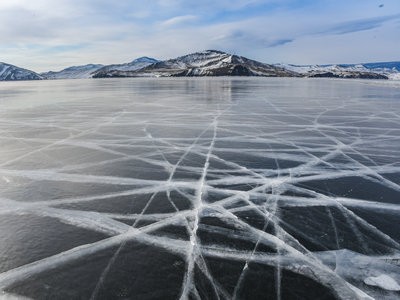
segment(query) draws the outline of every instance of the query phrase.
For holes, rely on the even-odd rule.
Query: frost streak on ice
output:
[[[116,249],[106,263],[91,294],[93,299],[100,295],[118,259],[131,241],[159,249],[181,258],[184,268],[178,298],[183,299],[201,299],[204,285],[210,286],[209,297],[217,299],[242,299],[255,265],[272,268],[273,294],[276,299],[284,299],[287,272],[311,279],[325,287],[338,299],[397,299],[400,286],[400,246],[398,238],[390,228],[374,221],[387,215],[392,219],[400,217],[399,194],[400,105],[396,103],[386,106],[368,98],[325,96],[291,99],[294,91],[282,98],[272,87],[268,91],[255,80],[244,83],[253,86],[249,91],[237,82],[224,79],[208,83],[212,88],[199,81],[174,98],[163,99],[164,95],[153,94],[154,100],[135,94],[127,100],[123,94],[110,105],[109,98],[97,101],[83,98],[78,102],[58,103],[56,108],[48,106],[42,111],[0,111],[0,217],[24,217],[47,218],[72,226],[106,235],[104,239],[73,248],[0,273],[0,296],[10,300],[19,296],[8,292],[9,288],[39,274],[46,273],[105,250]],[[241,263],[235,281],[228,289],[218,274],[214,274],[210,261]],[[132,204],[126,212],[117,209],[122,199],[128,199]],[[179,228],[187,234],[179,237],[166,232],[169,227]],[[160,81],[161,88],[171,87],[169,81]],[[207,87],[211,100],[202,98]],[[337,88],[346,87],[346,83],[336,82]],[[360,88],[368,86],[360,82],[355,85]],[[69,191],[59,190],[63,185],[69,187]],[[251,245],[245,249],[239,248],[241,244]],[[217,237],[210,241],[203,237]],[[136,209],[133,204],[143,204]]]
[[[400,291],[400,286],[394,279],[387,275],[383,274],[376,277],[369,277],[364,280],[364,283],[368,285],[377,286],[383,289],[393,291]]]

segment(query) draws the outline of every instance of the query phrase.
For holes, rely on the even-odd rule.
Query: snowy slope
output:
[[[92,73],[98,70],[104,66],[100,64],[86,64],[88,65],[79,66],[75,66],[69,67],[60,71],[51,71],[44,73],[41,74],[44,78],[49,79],[75,79],[90,78],[92,77]]]
[[[26,69],[20,68],[16,66],[0,62],[0,81],[4,81],[25,80],[39,80],[43,79],[40,75],[32,71]]]
[[[297,73],[272,65],[265,64],[239,56],[229,54],[224,52],[213,50],[205,50],[207,51],[198,52],[190,54],[173,59],[157,62],[146,67],[135,71],[113,71],[106,74],[98,74],[98,77],[159,77],[182,76],[287,76],[291,77],[299,75]]]
[[[94,77],[110,77],[106,75],[113,73],[111,72],[124,71],[122,72],[129,71],[135,71],[146,67],[152,64],[159,62],[158,60],[153,58],[147,57],[141,57],[136,59],[131,62],[123,64],[116,64],[104,66],[96,71],[94,75]]]
[[[400,80],[400,63],[396,62],[392,62],[388,63],[378,63],[356,64],[321,65],[302,65],[280,64],[275,65],[301,74],[306,77],[328,77],[351,78],[360,78],[383,79]]]

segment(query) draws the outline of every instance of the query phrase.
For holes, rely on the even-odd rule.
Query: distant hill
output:
[[[158,60],[153,58],[147,57],[141,57],[136,59],[131,62],[123,64],[115,64],[104,66],[98,70],[93,74],[96,77],[103,77],[97,75],[100,74],[106,75],[106,74],[118,71],[135,71],[143,68],[155,63],[159,62]],[[109,77],[107,76],[102,76],[105,77]]]
[[[40,74],[45,78],[48,79],[76,79],[91,78],[95,76],[99,73],[103,74],[104,73],[116,71],[132,71],[143,68],[151,64],[158,62],[158,60],[152,58],[146,57],[140,57],[128,63],[122,64],[103,65],[101,64],[90,64],[79,66],[75,66],[69,67],[60,71],[51,71]]]
[[[103,67],[103,65],[99,64],[86,64],[88,65],[79,66],[75,66],[69,67],[60,71],[51,71],[43,73],[41,73],[42,76],[47,79],[74,79],[91,78],[93,73]]]
[[[40,75],[32,71],[22,68],[9,64],[0,62],[0,81],[6,81],[27,80],[39,80],[44,79]]]

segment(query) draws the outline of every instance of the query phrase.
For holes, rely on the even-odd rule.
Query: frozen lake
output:
[[[400,84],[387,81],[337,80],[324,79],[201,78],[197,79],[120,79],[20,82],[0,83],[0,296],[41,299],[400,299]]]

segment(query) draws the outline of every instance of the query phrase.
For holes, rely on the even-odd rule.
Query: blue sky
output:
[[[101,63],[106,64],[127,62],[141,56],[149,56],[161,59],[171,58],[204,49],[217,49],[237,54],[268,63],[322,64],[329,63],[350,63],[400,60],[400,0],[392,0],[218,0],[145,0],[0,0],[0,61],[6,62],[37,71],[58,70],[68,66],[90,63]]]

